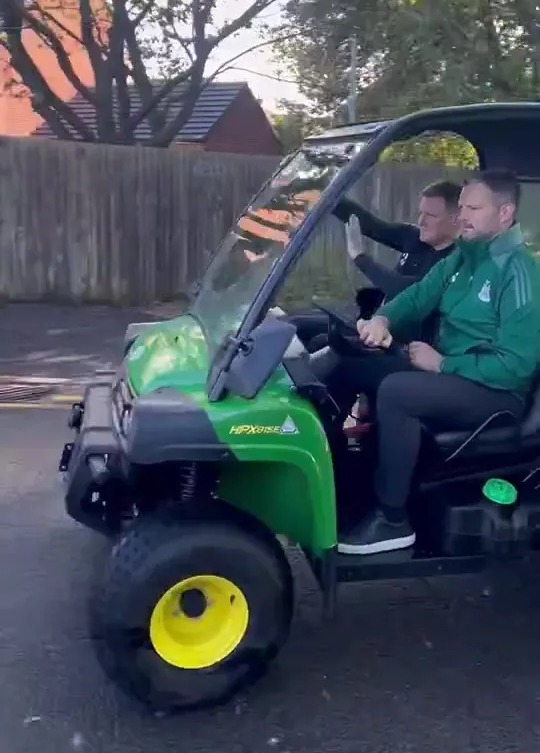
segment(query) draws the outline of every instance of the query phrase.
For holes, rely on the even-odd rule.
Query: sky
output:
[[[265,109],[274,110],[278,99],[302,100],[297,88],[294,84],[268,78],[259,74],[278,77],[278,73],[272,59],[271,47],[264,47],[240,58],[232,65],[249,70],[229,70],[219,75],[219,80],[238,81],[247,81],[256,97],[262,99]],[[221,44],[213,56],[207,70],[210,74],[217,67],[241,52],[260,42],[261,38],[256,29],[241,31],[236,38],[230,38]],[[251,0],[223,0],[216,5],[215,24],[221,27],[227,18],[236,17],[246,10],[251,4]],[[280,22],[283,0],[277,0],[260,16],[265,23],[276,24]]]

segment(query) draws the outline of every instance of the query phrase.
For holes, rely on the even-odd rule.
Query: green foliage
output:
[[[412,162],[420,164],[434,164],[443,165],[450,168],[475,169],[479,167],[478,157],[475,149],[468,141],[454,134],[442,134],[434,136],[426,136],[394,143],[381,154],[380,162]]]
[[[283,146],[285,153],[290,153],[298,148],[306,137],[320,132],[329,126],[329,118],[318,118],[313,116],[305,105],[285,100],[279,102],[279,110],[271,116],[272,123]]]
[[[285,7],[285,27],[297,30],[294,37],[281,45],[279,57],[283,70],[293,74],[299,82],[300,91],[312,101],[314,111],[331,113],[344,121],[349,67],[348,39],[355,33],[357,41],[358,114],[363,119],[375,117],[394,117],[422,107],[474,102],[540,98],[540,11],[535,0],[382,0],[343,0],[330,4],[325,0],[289,0]]]

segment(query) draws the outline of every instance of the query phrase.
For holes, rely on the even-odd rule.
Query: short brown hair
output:
[[[511,170],[501,169],[486,169],[488,170],[478,171],[465,181],[464,185],[469,185],[473,183],[480,183],[488,187],[495,196],[500,200],[502,204],[509,203],[519,207],[521,195],[521,187],[516,176]]]
[[[423,189],[420,196],[427,197],[435,197],[443,199],[448,209],[452,212],[457,212],[459,204],[459,199],[461,191],[461,186],[458,184],[451,181],[439,181],[430,184]]]

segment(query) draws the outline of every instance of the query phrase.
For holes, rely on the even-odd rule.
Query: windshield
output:
[[[206,334],[210,351],[215,351],[227,333],[236,333],[255,296],[276,262],[280,258],[293,234],[318,200],[322,192],[331,182],[340,170],[367,142],[354,142],[306,146],[283,165],[257,196],[221,243],[204,276],[191,311],[200,321]]]

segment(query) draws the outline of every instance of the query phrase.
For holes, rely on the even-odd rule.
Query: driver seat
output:
[[[540,374],[535,381],[533,389],[530,395],[524,417],[520,420],[507,411],[497,412],[474,431],[461,431],[443,432],[432,435],[436,444],[449,462],[455,458],[469,458],[502,454],[517,453],[521,450],[530,448],[540,444]]]

